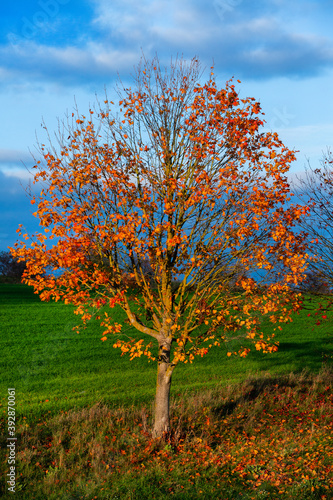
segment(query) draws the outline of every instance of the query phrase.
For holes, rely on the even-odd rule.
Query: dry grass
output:
[[[18,430],[19,446],[17,460],[20,477],[18,487],[20,499],[98,499],[189,498],[244,499],[271,498],[324,499],[333,498],[333,371],[325,367],[317,376],[304,372],[298,375],[272,376],[267,373],[259,378],[252,378],[239,385],[220,387],[174,399],[171,409],[172,417],[172,432],[161,441],[151,440],[152,407],[137,407],[112,409],[100,404],[77,411],[63,412],[56,416],[43,418],[28,426],[23,418]]]

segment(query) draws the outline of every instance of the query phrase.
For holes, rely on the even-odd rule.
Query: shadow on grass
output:
[[[15,304],[22,304],[26,305],[28,303],[42,303],[38,295],[34,293],[33,288],[26,285],[21,284],[5,283],[0,283],[0,302],[2,305]]]
[[[333,355],[333,339],[328,336],[326,338],[321,338],[303,342],[280,342],[277,353],[269,354],[269,357],[263,357],[261,352],[253,352],[249,355],[257,363],[260,370],[268,370],[272,369],[277,370],[281,367],[285,371],[292,371],[298,373],[302,371],[305,367],[311,371],[318,372],[321,366],[325,360],[325,356],[329,357]]]
[[[305,369],[301,373],[295,374],[293,373],[281,375],[262,374],[260,377],[251,376],[244,382],[233,387],[233,391],[227,399],[225,403],[219,404],[212,408],[212,413],[217,417],[222,419],[231,414],[237,409],[247,403],[253,402],[258,399],[264,394],[276,392],[277,388],[281,391],[288,388],[293,389],[297,388],[297,393],[300,394],[310,390],[318,385],[323,384],[331,385],[333,382],[333,367],[326,365],[322,365],[322,369],[317,376]]]

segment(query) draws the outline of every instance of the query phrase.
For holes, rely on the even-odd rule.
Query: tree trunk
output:
[[[155,406],[155,418],[153,432],[153,438],[161,438],[165,432],[169,432],[170,428],[169,415],[169,400],[171,383],[172,369],[170,362],[170,346],[160,345],[159,350],[156,393]]]

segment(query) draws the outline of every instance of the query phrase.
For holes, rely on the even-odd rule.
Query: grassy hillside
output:
[[[136,359],[131,362],[127,356],[120,357],[120,350],[112,347],[112,339],[102,343],[100,326],[92,320],[87,329],[78,334],[72,331],[77,319],[73,312],[72,306],[54,302],[42,303],[29,287],[22,285],[0,285],[1,358],[0,362],[1,384],[1,394],[5,396],[7,387],[16,387],[19,411],[28,418],[37,416],[46,411],[53,413],[61,409],[79,408],[99,402],[115,405],[128,405],[151,401],[154,396],[156,376],[156,366],[145,358]],[[268,371],[272,373],[298,372],[306,368],[314,372],[319,371],[323,361],[323,354],[333,354],[333,338],[328,335],[330,324],[316,327],[305,309],[292,324],[287,324],[279,335],[280,347],[278,353],[268,354],[252,351],[246,359],[227,358],[225,348],[216,348],[203,358],[196,358],[193,364],[178,366],[174,372],[172,394],[245,380],[250,374]],[[139,334],[129,326],[127,330],[133,337]]]
[[[333,374],[329,368],[333,354],[332,322],[327,321],[316,327],[317,316],[305,309],[279,335],[280,347],[277,353],[265,355],[254,351],[245,359],[227,358],[226,349],[216,348],[206,357],[196,359],[194,363],[177,367],[173,376],[172,395],[172,432],[164,443],[155,444],[149,435],[156,378],[156,366],[145,358],[132,361],[112,347],[112,341],[102,342],[98,324],[93,322],[79,336],[72,331],[76,319],[71,306],[52,302],[43,304],[26,285],[0,285],[1,356],[0,361],[1,385],[1,472],[5,478],[8,466],[5,458],[7,427],[7,389],[12,386],[16,389],[18,495],[20,499],[126,499],[175,498],[182,499],[211,498],[224,499],[294,498],[306,500],[312,498],[333,499]],[[1,482],[0,497],[9,498],[5,482]]]

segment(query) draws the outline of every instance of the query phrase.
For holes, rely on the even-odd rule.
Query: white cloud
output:
[[[18,49],[11,47],[0,47],[0,55],[4,61],[2,70],[6,75],[8,84],[14,80],[17,86],[21,79],[32,81],[48,81],[57,82],[67,85],[71,85],[78,82],[82,85],[89,85],[91,82],[101,80],[105,81],[115,77],[118,71],[132,69],[133,64],[137,63],[140,57],[139,50],[131,48],[121,48],[115,44],[107,45],[93,41],[88,41],[84,47],[75,47],[71,46],[59,47],[40,45],[34,42],[23,42]]]
[[[299,1],[290,11],[298,14],[298,29],[291,30],[285,19],[286,9],[284,2],[258,2],[250,6],[244,1],[227,2],[230,8],[224,18],[220,18],[213,2],[208,4],[202,0],[185,0],[181,2],[174,0],[143,0],[139,3],[135,0],[95,0],[93,4],[95,9],[94,16],[87,21],[88,29],[77,38],[65,43],[60,38],[55,45],[40,44],[38,38],[34,40],[19,40],[13,45],[2,46],[0,50],[2,82],[10,84],[22,81],[56,81],[65,86],[76,84],[88,85],[94,82],[108,82],[119,72],[130,73],[143,51],[147,58],[158,52],[161,61],[178,53],[188,57],[196,55],[207,65],[213,60],[229,74],[261,80],[283,75],[289,76],[298,75],[302,77],[316,74],[333,65],[333,45],[331,37],[322,35],[315,27],[305,29]],[[314,9],[314,2],[306,2],[308,8]]]
[[[1,164],[8,164],[17,163],[21,161],[24,162],[31,161],[31,156],[27,153],[21,150],[7,149],[0,149],[0,167],[1,169]]]
[[[164,23],[166,19],[173,15],[176,4],[175,0],[142,0],[138,2],[135,0],[115,0],[111,3],[107,0],[94,0],[96,10],[96,14],[93,20],[93,24],[107,31],[111,29],[110,35],[117,33],[131,37],[133,30],[139,30],[142,34],[147,33],[146,28],[157,23]]]
[[[15,178],[23,182],[25,182],[33,179],[33,174],[29,171],[26,169],[19,166],[16,166],[12,167],[0,167],[0,171],[8,178]],[[13,190],[15,191],[11,194],[17,193],[17,190]]]

